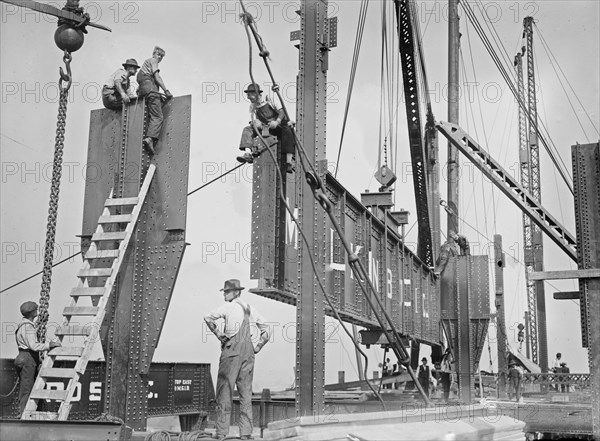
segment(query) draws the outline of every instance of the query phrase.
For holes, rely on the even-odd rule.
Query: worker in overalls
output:
[[[252,386],[255,354],[259,352],[269,339],[268,327],[256,309],[252,307],[240,298],[243,288],[237,278],[225,281],[222,291],[224,296],[225,304],[207,314],[204,319],[210,329],[221,342],[222,353],[220,357],[216,392],[217,408],[216,439],[224,439],[229,433],[234,387],[237,387],[240,403],[239,431],[241,439],[251,439],[253,427],[252,408]],[[260,332],[259,342],[255,346],[251,338],[250,327],[251,322],[256,324]],[[224,326],[222,332],[215,322],[220,319],[224,319]]]
[[[163,120],[162,101],[163,97],[160,93],[161,88],[164,92],[167,101],[171,99],[172,95],[165,85],[160,73],[158,65],[162,60],[166,53],[162,48],[156,46],[153,51],[152,57],[144,61],[137,75],[138,89],[138,96],[144,97],[149,116],[149,119],[146,134],[143,140],[143,146],[150,155],[154,155],[156,144],[160,136]]]
[[[61,346],[60,341],[53,341],[42,343],[38,340],[34,321],[38,314],[38,306],[35,302],[27,301],[21,305],[20,310],[23,317],[15,333],[16,341],[19,352],[14,362],[15,368],[20,379],[19,400],[19,416],[23,413],[32,390],[40,363],[40,358],[39,353],[45,351]]]

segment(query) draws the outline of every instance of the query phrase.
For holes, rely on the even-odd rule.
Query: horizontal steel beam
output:
[[[489,179],[534,222],[573,260],[577,262],[576,241],[575,237],[563,226],[507,171],[496,161],[474,140],[459,126],[447,122],[439,121],[436,126],[439,131],[480,170]]]
[[[580,295],[579,291],[566,291],[564,292],[556,292],[552,295],[554,299],[563,300],[580,300]]]
[[[93,441],[97,440],[118,441],[121,439],[121,432],[123,427],[121,424],[112,422],[51,421],[19,420],[3,420],[0,426],[0,439],[5,440],[55,441],[58,440],[70,440],[75,439],[83,441]]]
[[[546,280],[580,279],[583,278],[600,278],[600,269],[584,269],[580,270],[575,270],[553,271],[532,272],[528,274],[529,280],[533,281]]]

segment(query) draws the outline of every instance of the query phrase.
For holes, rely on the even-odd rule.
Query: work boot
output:
[[[152,156],[155,154],[154,145],[154,139],[150,137],[147,137],[143,139],[143,146],[150,156]]]
[[[253,155],[249,153],[245,153],[244,155],[236,157],[236,158],[239,162],[244,163],[252,164],[254,160]]]

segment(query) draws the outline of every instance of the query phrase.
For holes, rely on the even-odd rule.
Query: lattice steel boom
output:
[[[436,127],[451,142],[506,195],[545,233],[573,260],[577,262],[576,241],[574,236],[563,226],[526,190],[519,184],[515,178],[496,161],[473,139],[459,126],[447,122],[439,121]]]

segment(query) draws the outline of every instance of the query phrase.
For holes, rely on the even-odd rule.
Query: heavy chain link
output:
[[[72,83],[70,63],[72,58],[70,52],[64,51],[63,60],[66,66],[67,73],[65,74],[61,66],[59,83],[60,93],[54,156],[48,216],[41,289],[38,312],[39,316],[37,324],[37,333],[39,341],[44,342],[46,337],[46,331],[49,315],[48,310],[49,304],[53,259],[57,218],[60,184],[62,172],[62,166],[66,120],[68,93]]]

